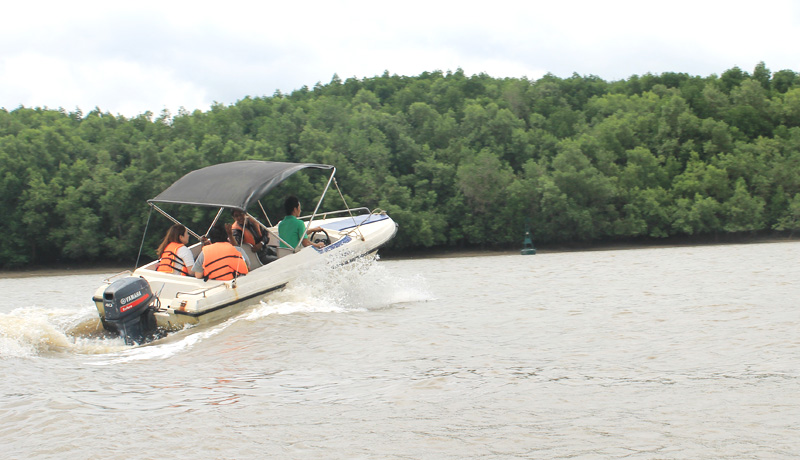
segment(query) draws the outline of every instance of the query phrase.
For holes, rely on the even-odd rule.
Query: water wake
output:
[[[431,297],[422,277],[408,278],[399,278],[383,265],[377,263],[377,257],[363,257],[350,261],[344,265],[335,260],[330,265],[317,267],[293,282],[283,290],[273,294],[266,299],[261,301],[260,306],[246,314],[245,319],[253,321],[273,314],[316,313],[342,313],[383,309],[404,303],[429,300]]]
[[[22,358],[52,353],[68,352],[80,354],[100,354],[124,348],[124,342],[120,339],[106,334],[93,307],[78,310],[60,308],[50,309],[39,307],[16,308],[8,313],[0,313],[0,358],[7,358],[11,357]]]
[[[0,358],[21,358],[63,353],[83,355],[109,355],[110,360],[99,360],[92,363],[100,365],[140,360],[163,359],[191,348],[207,339],[220,333],[239,321],[258,321],[272,315],[287,315],[301,313],[337,313],[360,312],[389,308],[409,302],[425,301],[432,298],[422,276],[399,277],[384,265],[376,263],[378,257],[364,257],[353,260],[345,259],[315,268],[293,282],[283,290],[270,295],[254,307],[220,324],[201,328],[188,328],[144,346],[134,347],[126,346],[121,338],[107,334],[101,325],[93,306],[76,309],[32,307],[18,308],[8,313],[0,313]]]

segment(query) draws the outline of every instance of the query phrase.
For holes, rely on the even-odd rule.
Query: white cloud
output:
[[[180,106],[191,108],[207,105],[206,90],[190,81],[182,81],[169,69],[138,62],[110,59],[77,62],[47,55],[25,54],[4,59],[0,74],[3,87],[0,91],[0,98],[7,99],[18,97],[22,101],[7,108],[12,109],[20,105],[60,108],[70,111],[80,108],[85,111],[98,107],[103,111],[133,115],[150,110],[158,114],[164,107],[174,112]]]
[[[259,1],[201,2],[144,0],[131,3],[99,1],[60,2],[35,0],[6,6],[0,36],[0,106],[11,110],[20,105],[107,110],[133,116],[148,110],[159,113],[164,107],[175,113],[179,107],[206,110],[214,101],[228,104],[247,96],[271,95],[276,89],[285,92],[330,81],[332,76],[364,78],[388,72],[413,76],[425,71],[463,69],[468,75],[483,72],[495,77],[539,77],[548,71],[560,76],[593,74],[607,80],[622,79],[631,75],[672,71],[701,75],[718,74],[736,65],[749,72],[762,59],[771,70],[800,69],[800,57],[793,48],[800,29],[799,9],[793,1],[737,2],[718,3],[678,0],[668,3],[632,1],[553,2],[497,0],[486,4],[413,0],[396,4],[350,0],[309,1],[301,3]]]

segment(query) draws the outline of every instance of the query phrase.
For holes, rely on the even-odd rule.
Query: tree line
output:
[[[749,73],[737,67],[706,77],[678,73],[634,75],[625,80],[607,81],[593,75],[562,78],[549,74],[536,80],[436,71],[413,76],[384,75],[363,79],[334,77],[329,83],[264,97],[246,97],[230,105],[214,104],[207,111],[146,113],[130,118],[95,109],[88,113],[40,108],[0,109],[0,207],[5,229],[0,244],[0,265],[7,267],[65,262],[131,262],[142,245],[145,257],[151,257],[169,222],[159,216],[150,219],[146,201],[191,170],[217,163],[249,159],[333,164],[337,167],[337,177],[349,205],[384,209],[401,225],[391,248],[397,251],[426,248],[519,246],[528,219],[537,245],[762,231],[795,231],[800,225],[800,75],[791,70],[769,71],[762,61]],[[305,204],[315,200],[327,178],[302,174],[288,186]],[[211,216],[207,210],[177,210],[178,218],[203,231]],[[279,195],[264,202],[269,213],[282,218]],[[325,198],[336,210],[338,196]],[[149,226],[147,241],[141,241],[145,226]]]

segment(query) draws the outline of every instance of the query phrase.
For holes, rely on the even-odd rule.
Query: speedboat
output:
[[[268,294],[281,289],[312,268],[326,263],[336,267],[374,253],[395,236],[398,226],[384,211],[365,208],[350,208],[344,203],[344,208],[335,211],[321,212],[320,208],[331,185],[335,186],[343,202],[344,198],[334,178],[337,169],[331,165],[248,160],[214,165],[189,172],[147,203],[150,207],[175,223],[182,223],[160,208],[164,203],[219,208],[208,230],[216,224],[226,210],[247,210],[258,206],[263,212],[267,225],[254,218],[269,235],[269,243],[276,255],[264,264],[248,243],[241,244],[243,251],[248,255],[249,273],[226,281],[200,279],[156,270],[159,259],[140,266],[133,271],[125,271],[105,279],[93,296],[103,327],[112,333],[119,334],[127,344],[141,344],[190,325],[219,322],[258,302]],[[321,227],[323,231],[310,235],[313,242],[323,241],[326,245],[321,250],[314,246],[290,248],[281,248],[277,225],[273,226],[260,200],[281,183],[294,174],[307,169],[330,171],[330,176],[312,214],[299,217],[308,228]],[[196,260],[201,253],[203,236],[186,227],[198,241],[190,248]]]

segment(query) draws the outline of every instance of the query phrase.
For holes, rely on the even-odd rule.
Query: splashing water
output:
[[[222,323],[209,327],[189,328],[147,345],[138,347],[127,347],[121,338],[107,334],[100,323],[94,306],[82,306],[74,308],[21,307],[0,315],[0,358],[16,357],[21,358],[60,353],[93,355],[110,353],[112,360],[98,361],[94,364],[107,364],[148,359],[162,359],[192,348],[202,341],[220,333],[239,321],[257,321],[272,315],[287,315],[299,313],[338,313],[359,312],[388,308],[408,302],[431,300],[425,281],[421,276],[399,277],[383,264],[377,264],[378,257],[362,257],[351,261],[345,254],[342,259],[318,266],[291,283],[283,290],[273,293],[256,306]],[[64,277],[58,281],[69,284],[71,277]]]
[[[63,352],[71,352],[81,354],[92,354],[105,353],[125,346],[121,339],[106,336],[94,309],[82,309],[78,311],[71,309],[50,309],[39,307],[16,308],[7,314],[0,313],[0,357],[28,357],[43,354]]]

